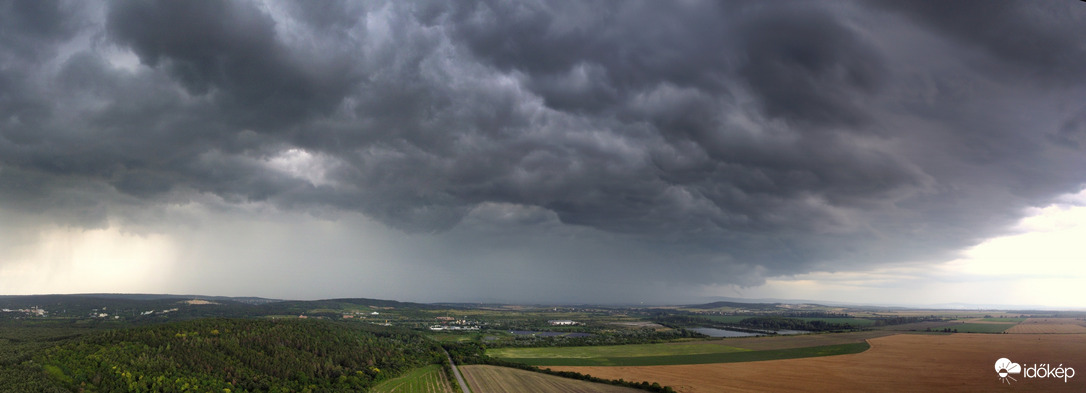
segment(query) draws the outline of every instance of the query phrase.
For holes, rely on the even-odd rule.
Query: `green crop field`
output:
[[[954,324],[946,326],[952,330],[956,329],[958,333],[1000,333],[1017,324],[1014,323],[964,323],[960,324]]]
[[[445,375],[440,365],[430,365],[415,369],[400,377],[386,381],[374,387],[369,391],[377,393],[390,393],[394,392],[413,393],[451,393],[454,391]]]
[[[507,358],[569,359],[574,358],[614,358],[687,355],[739,352],[745,352],[749,350],[723,345],[708,345],[697,343],[690,344],[643,344],[599,346],[565,347],[509,348],[489,349],[486,354],[494,357]]]
[[[727,347],[727,352],[674,354],[668,355],[644,355],[645,351],[630,350],[638,356],[554,357],[510,357],[491,355],[511,361],[538,366],[645,366],[745,362],[849,354],[862,352],[871,347],[867,342],[856,343],[756,351],[743,350]],[[542,352],[535,355],[554,355],[554,352]],[[581,350],[590,350],[595,347],[576,347]],[[559,350],[567,348],[538,348],[550,350]],[[700,347],[719,347],[715,345],[700,345]],[[582,351],[573,354],[584,355]]]
[[[1019,323],[1024,321],[1029,318],[982,318],[981,321],[989,322],[1012,323]]]

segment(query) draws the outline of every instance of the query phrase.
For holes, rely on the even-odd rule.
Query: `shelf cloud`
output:
[[[387,246],[384,260],[393,270],[402,256],[469,281],[466,271],[505,265],[511,285],[546,298],[548,291],[531,277],[568,282],[561,300],[664,296],[686,285],[758,286],[773,277],[947,260],[985,239],[1005,233],[1028,211],[1086,187],[1086,31],[1081,28],[1086,9],[1077,3],[907,2],[527,2],[521,1],[409,2],[121,2],[5,1],[0,5],[0,209],[19,217],[19,228],[52,225],[91,229],[128,225],[133,231],[170,232],[177,207],[194,204],[235,217],[259,205],[297,219],[338,221],[348,239],[359,221],[411,252]],[[350,251],[347,240],[312,250],[311,259]],[[268,258],[267,264],[302,265],[301,257]],[[611,274],[617,284],[590,288],[588,284]],[[222,245],[204,245],[203,258],[214,259]],[[425,299],[423,287],[402,296]],[[490,296],[478,289],[462,298]]]

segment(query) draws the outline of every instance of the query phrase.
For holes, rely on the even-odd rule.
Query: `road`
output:
[[[471,391],[462,377],[456,365],[452,360],[450,356],[446,350],[445,352],[448,359],[453,373],[463,393],[470,393]]]

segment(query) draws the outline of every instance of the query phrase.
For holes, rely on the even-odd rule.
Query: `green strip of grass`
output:
[[[557,359],[580,358],[615,358],[638,357],[656,357],[750,351],[745,349],[713,344],[659,344],[637,344],[602,346],[556,347],[516,348],[500,348],[487,350],[487,355],[502,358],[553,358]]]
[[[993,322],[1014,323],[1019,323],[1024,321],[1028,318],[983,318],[980,320],[987,322]]]
[[[852,354],[863,352],[870,348],[868,342],[798,348],[757,351],[663,356],[616,357],[598,358],[502,358],[505,360],[538,366],[645,366],[745,362]]]
[[[1017,324],[1011,323],[1004,324],[988,323],[964,323],[962,324],[958,324],[948,325],[947,327],[959,333],[1000,333]]]

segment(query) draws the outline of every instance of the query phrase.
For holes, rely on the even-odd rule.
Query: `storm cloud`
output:
[[[540,271],[578,291],[577,268],[617,276],[615,292],[629,282],[660,292],[682,285],[759,285],[768,277],[928,261],[941,262],[983,239],[1006,232],[1026,211],[1086,187],[1086,19],[1086,8],[1075,2],[831,2],[522,2],[263,2],[231,1],[83,3],[9,0],[0,2],[0,208],[32,215],[38,223],[96,229],[121,224],[161,228],[171,206],[214,201],[215,209],[243,212],[254,204],[324,218],[357,213],[393,233],[431,241],[416,258],[438,269],[473,268],[473,259],[499,258],[525,277]]]

